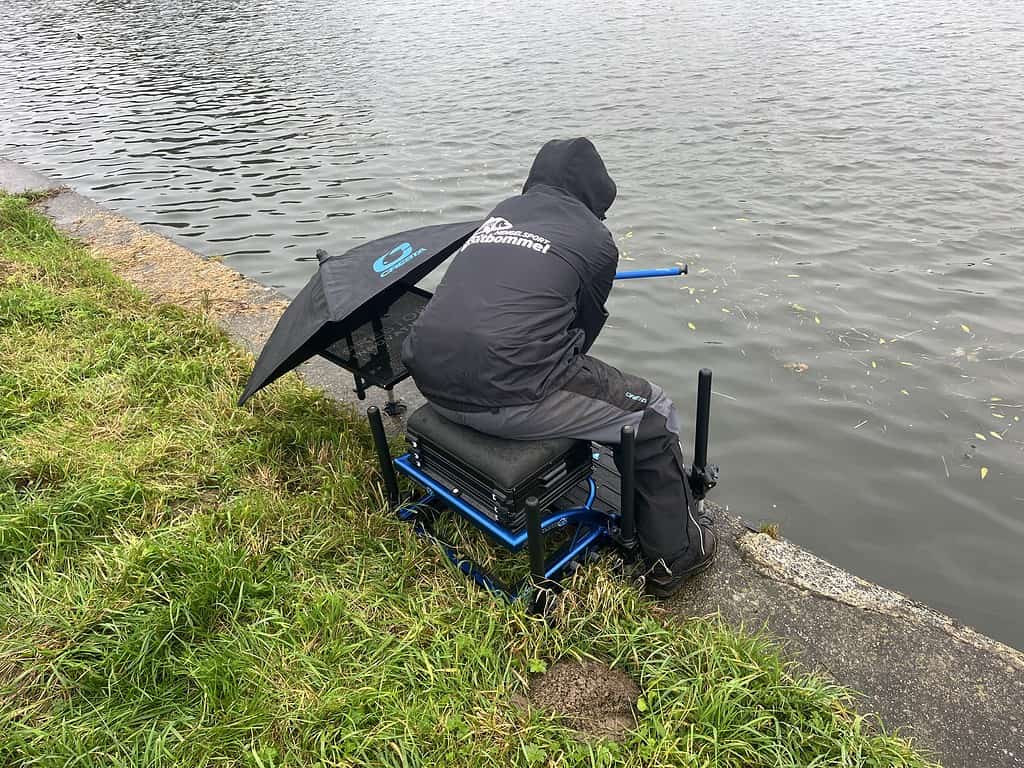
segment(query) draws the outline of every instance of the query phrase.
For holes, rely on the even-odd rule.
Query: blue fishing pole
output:
[[[615,280],[623,280],[653,277],[674,276],[682,275],[688,273],[688,267],[684,265],[681,267],[677,266],[662,268],[618,271],[615,275]]]

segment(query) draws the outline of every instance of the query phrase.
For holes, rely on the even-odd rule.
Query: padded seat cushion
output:
[[[407,429],[411,436],[421,438],[437,446],[456,459],[490,478],[496,486],[506,489],[515,488],[571,450],[581,441],[565,438],[530,441],[513,440],[489,436],[445,419],[427,404],[410,415],[407,422]]]

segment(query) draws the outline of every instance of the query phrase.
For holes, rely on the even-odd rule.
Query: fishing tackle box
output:
[[[592,469],[592,448],[590,442],[565,438],[525,442],[518,442],[492,437],[444,419],[428,404],[416,410],[408,419],[406,433],[412,460],[417,468],[444,483],[453,495],[481,511],[500,526],[516,534],[526,527],[526,498],[537,497],[541,511],[549,507],[590,476]]]

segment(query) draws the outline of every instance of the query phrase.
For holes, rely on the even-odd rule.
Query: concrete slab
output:
[[[858,710],[880,714],[889,728],[901,728],[944,765],[955,768],[1024,766],[1024,655],[894,591],[864,581],[787,542],[752,532],[735,516],[713,506],[721,542],[719,562],[665,605],[678,618],[719,613],[730,623],[769,633],[805,668],[814,669],[862,693]],[[281,295],[110,212],[72,191],[61,191],[38,204],[61,229],[83,240],[111,262],[116,270],[156,300],[173,301],[205,311],[239,344],[256,355],[274,326],[287,300]],[[373,403],[383,408],[384,396],[376,390],[361,403],[354,394],[349,375],[319,358],[301,367],[298,372],[312,385],[361,410]],[[0,163],[0,188],[9,191],[52,189],[53,182],[11,163]],[[397,392],[412,408],[423,402],[409,380]],[[402,419],[386,419],[389,431],[396,435],[403,427]]]
[[[42,192],[60,186],[55,182],[26,166],[0,158],[0,189],[10,194],[23,194],[29,192]]]
[[[750,531],[739,519],[712,507],[721,544],[718,564],[686,587],[665,606],[680,618],[719,612],[730,624],[765,631],[806,668],[815,670],[861,693],[856,705],[859,711],[878,713],[888,728],[899,728],[948,768],[976,768],[980,766],[1024,766],[1024,655],[900,594],[859,579],[788,542]]]

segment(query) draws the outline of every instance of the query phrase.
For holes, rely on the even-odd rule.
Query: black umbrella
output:
[[[317,272],[286,309],[262,351],[239,402],[243,403],[260,389],[338,341],[369,320],[379,308],[387,306],[412,290],[412,286],[454,253],[483,222],[476,221],[422,227],[392,235],[363,244],[343,254],[324,258]]]

